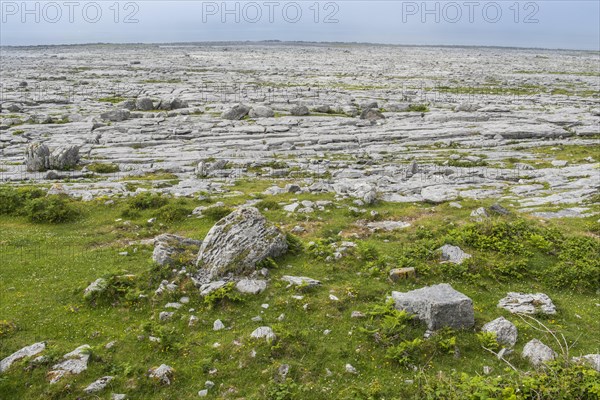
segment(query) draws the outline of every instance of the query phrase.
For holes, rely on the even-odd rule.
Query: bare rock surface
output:
[[[63,357],[64,361],[54,365],[48,375],[51,384],[56,383],[66,375],[70,374],[73,375],[78,375],[87,369],[88,362],[90,355],[89,351],[91,347],[88,345],[82,345],[71,352],[64,355]]]
[[[155,245],[152,256],[153,261],[161,266],[174,264],[181,256],[187,252],[193,253],[197,253],[202,243],[201,241],[187,238],[171,234],[161,234],[154,239]]]

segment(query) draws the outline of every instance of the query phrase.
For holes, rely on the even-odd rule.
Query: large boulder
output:
[[[277,257],[284,254],[288,247],[285,235],[276,227],[268,222],[258,209],[251,207],[242,207],[219,221],[211,228],[201,246],[197,261],[197,265],[209,273],[211,279],[224,276],[230,273],[239,274],[251,272],[258,263],[270,257]]]
[[[249,112],[249,116],[252,118],[267,118],[274,117],[275,113],[274,112],[270,107],[264,106],[254,106]]]
[[[515,325],[510,322],[503,317],[498,318],[485,324],[482,328],[482,332],[487,332],[496,334],[496,340],[499,344],[508,346],[513,347],[516,343],[518,335],[518,331]]]
[[[545,363],[554,360],[556,357],[556,353],[549,347],[537,339],[533,339],[526,344],[523,349],[522,356],[523,358],[527,359],[530,363],[536,367],[542,366]]]
[[[294,106],[290,111],[291,115],[296,116],[305,116],[309,115],[309,110],[306,106],[302,105],[296,105],[298,106]]]
[[[147,97],[137,98],[135,105],[136,110],[145,111],[149,111],[154,109],[154,105],[152,100]]]
[[[250,109],[247,105],[239,104],[223,112],[221,116],[223,119],[232,120],[240,120],[245,117],[249,113]]]
[[[374,108],[368,108],[370,109],[366,109],[360,114],[360,119],[372,121],[373,122],[377,120],[385,119],[385,116],[378,110]]]
[[[174,264],[188,253],[197,253],[197,252],[203,242],[171,234],[161,234],[154,239],[155,246],[152,257],[153,261],[161,266],[172,265]]]
[[[474,325],[474,313],[472,300],[468,297],[452,288],[449,284],[439,284],[407,292],[392,292],[392,299],[394,300],[396,309],[400,310],[404,310],[417,316],[417,318],[425,322],[430,330],[436,330],[446,327],[458,329],[469,328]]]
[[[61,147],[55,149],[51,154],[49,163],[51,169],[64,170],[70,169],[74,167],[80,160],[79,151],[79,146],[73,145],[69,146]]]
[[[547,295],[543,293],[529,294],[513,292],[509,292],[506,297],[500,300],[497,307],[503,308],[513,313],[533,314],[537,313],[552,314],[556,314],[556,308],[551,299]]]
[[[27,146],[26,151],[26,166],[28,171],[33,172],[37,172],[44,171],[50,168],[50,151],[48,147],[44,144],[37,142],[33,142]]]

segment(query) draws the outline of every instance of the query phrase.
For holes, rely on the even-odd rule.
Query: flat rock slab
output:
[[[38,354],[44,350],[45,350],[46,346],[45,342],[39,342],[23,348],[5,358],[0,361],[0,373],[6,371],[14,362],[26,357],[31,357]]]
[[[112,376],[106,376],[101,378],[100,378],[92,383],[84,389],[84,392],[90,394],[88,393],[93,393],[101,391],[106,388],[106,386],[115,378]]]
[[[405,222],[399,221],[378,221],[374,222],[367,223],[367,228],[373,231],[381,230],[388,231],[392,231],[406,228],[411,226],[410,224]]]
[[[500,300],[497,307],[503,308],[513,313],[534,314],[540,312],[546,314],[556,314],[556,308],[551,299],[547,295],[542,293],[532,294],[509,292],[506,297]]]
[[[452,288],[449,284],[439,284],[407,292],[392,292],[392,298],[395,302],[396,309],[403,310],[416,315],[418,319],[424,321],[430,330],[436,330],[446,327],[457,329],[469,328],[474,325],[474,313],[472,300],[468,297]]]

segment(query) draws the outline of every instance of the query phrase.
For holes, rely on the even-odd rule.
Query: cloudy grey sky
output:
[[[156,0],[134,1],[85,1],[67,0],[45,1],[14,1],[0,0],[0,45],[26,45],[105,42],[124,43],[138,42],[151,43],[209,41],[274,40],[330,41],[430,45],[475,45],[583,49],[600,51],[600,1],[560,1],[552,0],[530,1],[392,1],[348,0],[326,1],[282,1],[278,0],[238,1],[164,1]]]

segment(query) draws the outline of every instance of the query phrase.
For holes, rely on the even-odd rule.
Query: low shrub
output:
[[[180,221],[184,219],[191,214],[192,210],[183,203],[175,202],[173,203],[169,203],[158,210],[158,218],[163,221],[169,223]]]
[[[202,211],[202,215],[211,220],[212,221],[216,222],[230,214],[234,210],[229,207],[225,206],[217,206],[215,207],[210,207]]]
[[[119,166],[115,164],[109,163],[94,163],[87,166],[88,170],[98,173],[112,173],[119,172],[120,170]]]
[[[168,204],[169,199],[158,194],[153,193],[149,192],[143,192],[129,199],[128,203],[131,208],[138,210],[157,209],[164,206]]]
[[[30,221],[37,223],[62,223],[74,220],[79,214],[79,210],[74,206],[72,201],[64,196],[56,195],[46,197],[33,199],[26,204],[25,213]]]

